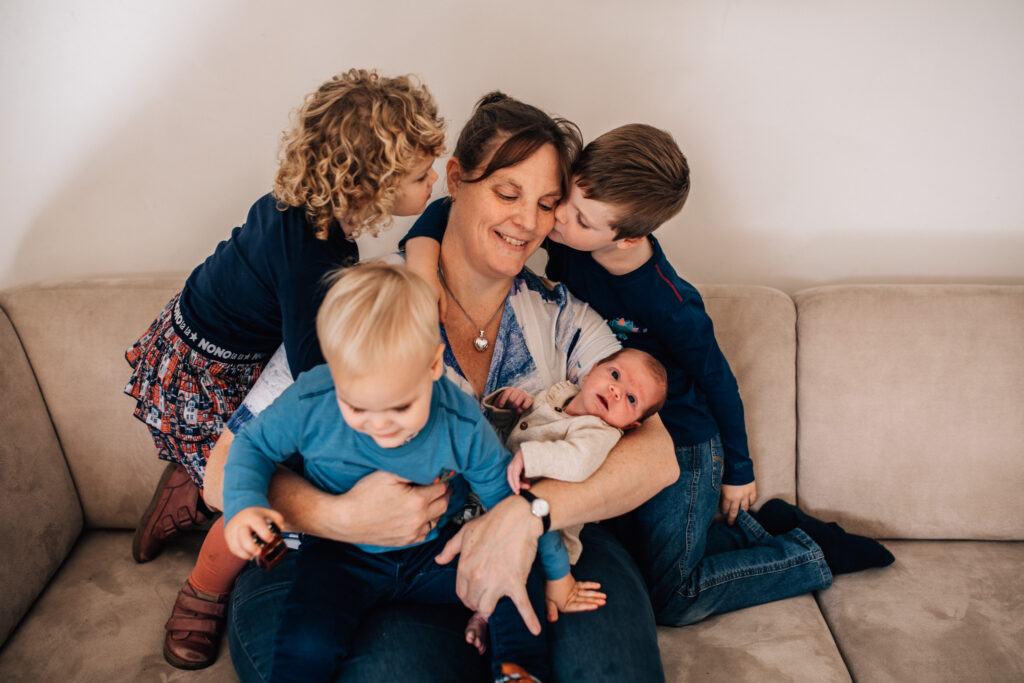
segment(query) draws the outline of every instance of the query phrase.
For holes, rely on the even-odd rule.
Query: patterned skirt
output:
[[[177,463],[184,467],[201,489],[207,459],[214,444],[228,420],[259,376],[268,359],[235,363],[215,359],[189,346],[179,335],[172,323],[175,306],[180,295],[176,295],[138,341],[127,350],[125,356],[133,370],[124,392],[136,399],[135,416],[146,424],[155,442],[159,458]]]

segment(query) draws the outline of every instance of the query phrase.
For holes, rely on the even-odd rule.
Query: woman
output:
[[[464,129],[446,171],[452,206],[440,256],[448,312],[444,328],[446,374],[478,399],[503,384],[534,392],[563,379],[576,379],[618,345],[602,319],[559,287],[552,290],[522,268],[553,226],[555,206],[567,188],[569,164],[579,137],[567,122],[555,121],[535,108],[495,93],[482,99]],[[550,627],[555,677],[562,680],[662,680],[653,618],[640,574],[620,544],[604,530],[590,524],[582,535],[584,551],[576,570],[580,577],[600,582],[610,598],[607,606],[591,613],[566,615]],[[422,539],[448,504],[444,486],[412,487],[384,472],[370,475],[341,497],[324,494],[294,475],[282,471],[271,486],[271,501],[292,525],[306,532],[350,542],[402,545]],[[481,680],[488,675],[486,665],[464,641],[465,609],[404,606],[379,610],[365,624],[342,674],[342,680]],[[623,439],[597,473],[584,483],[539,481],[531,491],[550,504],[550,528],[614,517],[638,506],[679,476],[670,438],[656,416]],[[502,595],[512,597],[526,620],[534,619],[523,587],[544,525],[526,499],[512,496],[463,528],[441,555],[443,561],[460,552],[458,594],[469,607],[489,613]],[[247,569],[236,584],[228,629],[233,659],[242,680],[262,680],[267,674],[279,606],[288,588],[292,563],[287,560],[273,572]],[[226,431],[208,464],[206,486],[215,505],[231,433]]]

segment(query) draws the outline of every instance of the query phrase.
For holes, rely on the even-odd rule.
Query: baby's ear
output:
[[[640,426],[643,423],[640,421],[636,421],[631,424],[627,426],[623,429],[624,433],[632,430]]]

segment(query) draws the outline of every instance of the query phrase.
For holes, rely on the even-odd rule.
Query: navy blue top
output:
[[[548,252],[547,277],[565,284],[573,295],[585,301],[606,320],[624,346],[647,351],[665,365],[668,375],[668,397],[659,414],[677,447],[696,444],[721,434],[725,456],[723,484],[742,485],[754,481],[753,465],[749,455],[742,403],[735,378],[716,341],[712,322],[696,289],[676,274],[656,239],[651,235],[650,240],[654,254],[644,265],[625,275],[612,275],[593,259],[590,253],[577,251],[547,239],[544,244]],[[405,239],[418,236],[440,239],[447,224],[449,202],[443,198],[432,203],[415,223]]]
[[[213,253],[189,275],[180,298],[180,316],[176,316],[175,325],[184,340],[201,351],[228,361],[266,357],[283,343],[293,376],[324,362],[316,336],[315,317],[326,290],[324,276],[335,269],[355,264],[359,258],[357,245],[347,239],[338,225],[332,223],[327,240],[317,239],[314,225],[307,219],[304,209],[289,207],[281,212],[273,195],[266,194],[253,204],[243,225],[234,229],[229,239],[221,242]]]

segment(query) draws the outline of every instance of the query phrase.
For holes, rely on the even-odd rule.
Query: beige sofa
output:
[[[840,577],[829,590],[712,618],[696,626],[659,631],[667,680],[764,681],[1024,681],[1024,339],[1024,286],[835,286],[802,291],[793,297],[764,287],[718,285],[701,288],[744,396],[761,501],[780,496],[860,533],[884,539],[897,558],[891,567]],[[175,671],[162,660],[163,623],[199,545],[195,536],[175,544],[149,565],[134,565],[129,551],[132,530],[162,469],[144,427],[130,416],[131,401],[120,393],[128,372],[122,353],[183,282],[180,276],[84,280],[0,291],[0,545],[0,579],[5,590],[0,613],[0,681],[52,681],[235,680],[227,650],[213,668],[193,673]]]

